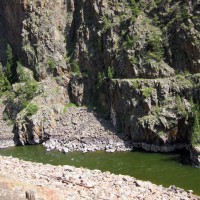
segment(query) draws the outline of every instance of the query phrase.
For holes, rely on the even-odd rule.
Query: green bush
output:
[[[137,89],[139,86],[138,81],[136,80],[132,80],[132,84],[134,89]]]
[[[38,106],[32,103],[29,103],[26,108],[26,116],[31,116],[37,113],[37,112],[39,108]]]
[[[56,64],[55,60],[51,59],[48,61],[48,64],[51,71],[52,69],[52,71],[56,69]]]
[[[12,69],[13,71],[14,59],[13,52],[11,47],[8,43],[7,45],[7,50],[6,48],[7,58],[6,69],[5,74],[9,82],[11,83],[15,82],[13,80]]]
[[[141,89],[142,93],[142,94],[145,98],[149,98],[152,94],[153,90],[153,88],[147,87],[149,88],[145,88]]]
[[[6,91],[10,91],[11,87],[10,83],[7,79],[7,78],[0,69],[0,98]]]
[[[101,87],[102,84],[104,79],[106,76],[105,77],[105,72],[100,73],[102,72],[98,72],[98,76],[97,85],[97,89]]]
[[[131,9],[132,13],[132,14],[131,18],[134,23],[137,16],[138,16],[140,11],[139,10],[137,3],[136,4],[135,0],[129,0],[128,3],[129,1],[129,5]]]
[[[81,74],[80,67],[78,61],[74,60],[72,63],[72,72],[77,75]]]
[[[17,62],[17,70],[18,78],[20,82],[29,82],[30,81],[30,77],[29,76],[24,70],[24,66],[19,62]]]
[[[177,111],[181,116],[186,117],[188,113],[187,112],[185,108],[185,106],[183,102],[183,101],[179,95],[177,95],[176,99]]]
[[[110,19],[105,15],[101,17],[102,24],[103,26],[102,31],[105,32],[108,30],[110,30],[112,28],[112,24]]]
[[[164,51],[161,40],[161,35],[160,35],[155,32],[151,37],[149,37],[147,44],[147,53],[149,57],[154,59],[158,61],[162,60],[164,55]]]
[[[109,65],[108,70],[108,77],[109,79],[113,79],[114,75],[114,67],[110,67]]]
[[[129,59],[130,63],[133,65],[138,64],[138,59],[136,57],[132,57],[130,58]]]
[[[191,142],[193,146],[194,145],[200,144],[200,108],[199,104],[195,105],[194,103],[192,110],[193,112],[194,120],[192,130]]]

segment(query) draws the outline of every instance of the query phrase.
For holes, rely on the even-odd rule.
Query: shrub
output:
[[[137,89],[139,86],[138,81],[136,80],[132,80],[132,84],[134,89]]]
[[[142,94],[145,98],[149,98],[152,94],[153,90],[153,88],[148,87],[150,88],[145,88],[141,89],[142,93]]]
[[[13,69],[14,62],[14,58],[12,49],[10,45],[8,43],[7,45],[7,50],[6,48],[7,58],[6,69],[5,74],[7,78],[10,83],[13,83],[12,69]]]
[[[76,74],[77,75],[81,74],[79,63],[75,60],[72,62],[72,72]]]
[[[103,80],[105,77],[105,72],[100,73],[102,72],[98,72],[98,76],[97,85],[97,89],[100,88],[103,82]]]
[[[48,64],[51,71],[52,69],[52,71],[56,69],[56,64],[55,60],[51,59],[48,61]]]
[[[26,108],[26,116],[31,116],[37,113],[37,112],[39,108],[36,104],[30,103],[29,103]]]
[[[183,102],[183,101],[179,95],[177,95],[176,100],[177,109],[178,113],[184,117],[188,116],[187,115],[187,110],[186,112],[185,106]]]
[[[162,59],[164,55],[164,51],[161,40],[161,35],[160,35],[155,32],[154,32],[152,36],[148,39],[148,43],[146,44],[148,44],[147,49],[148,56],[158,61],[162,60]]]
[[[138,64],[138,59],[136,57],[132,57],[130,58],[129,59],[130,63],[133,65]]]
[[[20,81],[21,82],[28,82],[30,79],[29,75],[24,71],[24,69],[23,65],[19,62],[17,62],[17,68],[18,78]]]
[[[114,77],[114,67],[110,67],[109,65],[108,70],[108,78],[111,79]]]
[[[129,0],[128,3],[129,1],[129,5],[131,9],[132,13],[132,14],[131,18],[133,22],[134,22],[136,18],[139,14],[140,11],[139,10],[137,3],[136,4],[135,0]]]
[[[7,76],[6,78],[1,70],[0,71],[0,96],[2,96],[4,92],[9,91],[11,88],[10,82],[7,80]]]
[[[112,24],[110,19],[105,15],[101,17],[101,19],[103,26],[102,31],[105,32],[108,30],[110,30],[112,28]]]
[[[197,105],[193,105],[192,111],[193,111],[194,116],[194,120],[193,124],[192,131],[191,141],[192,145],[196,145],[200,143],[200,107],[198,103]]]

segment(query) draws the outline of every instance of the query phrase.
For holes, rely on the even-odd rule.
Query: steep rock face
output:
[[[200,45],[199,43],[200,37],[199,33],[200,29],[200,12],[199,1],[182,1],[166,3],[168,5],[165,5],[160,13],[163,18],[163,22],[166,27],[166,32],[167,38],[166,36],[167,41],[166,41],[169,46],[168,53],[170,65],[174,68],[182,71],[187,70],[193,73],[200,73]]]
[[[4,28],[7,40],[10,42],[15,50],[16,54],[20,55],[19,54],[19,53],[21,46],[22,39],[21,34],[22,27],[23,25],[24,14],[25,4],[24,6],[25,1],[20,1],[22,0],[16,1],[8,0],[10,1],[1,1],[0,6],[2,20],[4,24]]]
[[[191,96],[199,100],[200,88],[193,93],[193,83],[188,76],[187,78],[178,76],[170,79],[138,79],[122,80],[118,79],[107,82],[101,88],[103,92],[100,92],[100,102],[105,109],[110,110],[110,114],[113,122],[119,131],[124,131],[127,136],[131,138],[136,147],[142,143],[146,143],[150,145],[156,145],[159,147],[153,151],[162,151],[162,145],[163,146],[168,146],[180,143],[189,144],[191,139],[191,126],[188,114],[191,108],[191,104],[189,103]],[[171,151],[171,148],[165,148],[163,151]]]

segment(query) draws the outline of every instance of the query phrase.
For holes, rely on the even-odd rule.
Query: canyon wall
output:
[[[28,72],[32,79],[39,83],[39,89],[30,101],[37,104],[39,108],[36,114],[30,116],[24,115],[24,109],[16,109],[16,101],[19,105],[19,99],[7,104],[7,111],[15,113],[11,117],[15,122],[15,138],[18,143],[34,143],[37,138],[42,141],[54,134],[54,125],[62,115],[63,110],[68,102],[72,101],[78,105],[96,106],[107,118],[111,119],[117,130],[124,133],[124,137],[130,138],[135,146],[153,151],[171,151],[183,148],[192,149],[196,156],[195,163],[199,163],[199,154],[198,145],[200,141],[199,109],[200,93],[200,6],[199,0],[181,1],[173,1],[169,0],[161,1],[108,0],[17,0],[1,0],[0,5],[0,62],[2,66],[2,71],[5,72],[8,58],[6,51],[7,43],[11,46],[14,57],[12,76],[15,77],[12,88],[16,94],[21,83],[17,61],[21,63],[23,71]]]

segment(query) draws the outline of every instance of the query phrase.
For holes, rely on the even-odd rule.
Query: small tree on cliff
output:
[[[5,73],[7,78],[10,83],[11,83],[13,82],[12,71],[13,66],[14,62],[14,58],[12,49],[10,45],[8,43],[7,45],[7,51],[6,49],[7,54],[7,58],[6,69]]]

